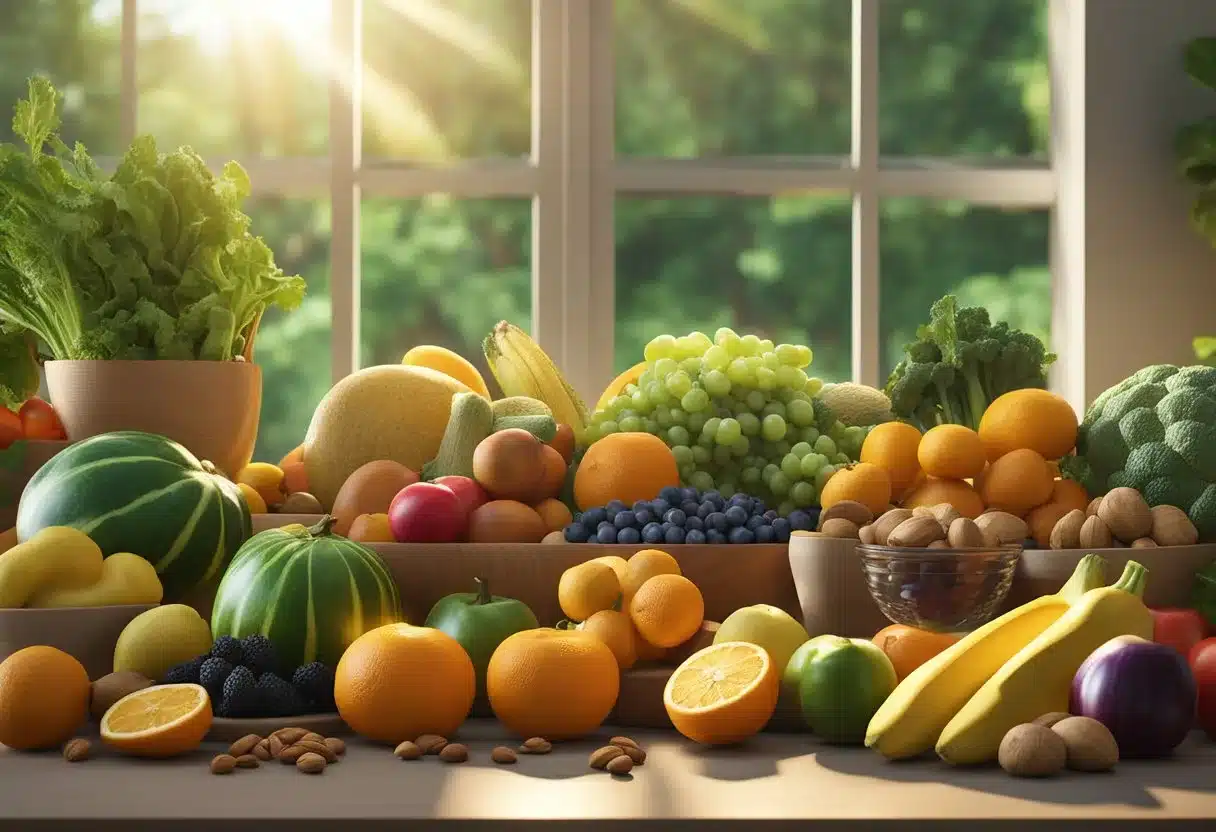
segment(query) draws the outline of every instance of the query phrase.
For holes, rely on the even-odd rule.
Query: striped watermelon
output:
[[[318,660],[334,668],[349,644],[364,633],[379,626],[404,621],[398,588],[380,555],[359,543],[331,533],[334,518],[328,516],[310,529],[298,524],[262,531],[242,546],[223,577],[213,607],[211,625],[214,638],[227,635],[239,638],[258,633],[269,637],[282,668],[288,670]]]
[[[223,569],[252,532],[250,513],[238,488],[175,441],[159,435],[131,430],[99,435],[68,446],[37,471],[26,486],[20,499],[16,528],[19,541],[27,540],[44,527],[61,525],[76,527],[90,536],[107,556],[119,552],[139,554],[154,565],[163,584],[165,603],[180,600],[199,585],[222,574]]]

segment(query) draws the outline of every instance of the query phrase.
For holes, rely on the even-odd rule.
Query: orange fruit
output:
[[[693,654],[674,671],[665,687],[663,697],[665,709],[674,727],[687,738],[700,743],[717,745],[741,742],[762,730],[772,716],[778,700],[780,676],[765,649],[747,642],[722,642],[705,648]]]
[[[581,622],[588,619],[597,612],[613,608],[620,601],[622,592],[617,574],[611,566],[597,561],[588,561],[565,570],[559,579],[558,592],[559,605],[569,620]]]
[[[985,411],[979,424],[979,435],[986,449],[989,461],[994,461],[1015,450],[1024,449],[1033,450],[1046,459],[1058,459],[1066,455],[1075,447],[1078,429],[1077,415],[1071,405],[1061,396],[1046,390],[1029,388],[1011,391],[995,399]]]
[[[563,423],[558,423],[554,437],[547,444],[558,452],[567,466],[572,462],[576,448],[576,438],[570,425]]]
[[[1052,494],[1048,502],[1066,506],[1070,510],[1078,510],[1085,511],[1089,504],[1090,498],[1084,486],[1073,480],[1060,478],[1054,480]]]
[[[681,575],[663,574],[651,578],[641,585],[632,597],[629,607],[629,615],[642,638],[654,645],[665,648],[674,647],[684,642],[699,630],[704,619],[704,599],[699,589],[689,580]]]
[[[1055,526],[1062,517],[1074,508],[1070,505],[1065,503],[1051,501],[1034,508],[1026,514],[1025,518],[1029,531],[1029,536],[1034,539],[1039,547],[1045,549],[1050,547],[1050,536]],[[1086,506],[1082,506],[1080,510],[1085,510]]]
[[[558,450],[548,444],[542,445],[541,456],[544,469],[537,491],[536,500],[540,501],[555,497],[560,494],[565,483],[568,465]]]
[[[636,646],[637,650],[637,661],[642,662],[657,662],[662,660],[668,653],[668,649],[653,645],[642,638],[639,633]]]
[[[629,506],[638,501],[654,499],[664,487],[679,485],[679,475],[674,457],[669,447],[655,435],[640,433],[612,433],[592,444],[588,449],[578,467],[573,484],[575,501],[580,511],[603,505],[618,499]]]
[[[388,515],[384,513],[359,514],[351,524],[347,537],[352,540],[365,543],[388,542],[394,542],[394,538],[389,524]]]
[[[532,507],[544,522],[549,532],[560,531],[573,521],[572,514],[565,504],[554,498],[548,498]]]
[[[629,568],[628,563],[623,557],[612,555],[594,558],[592,562],[602,563],[611,567],[616,574],[623,590],[628,572]]]
[[[303,462],[303,453],[304,449],[302,444],[296,447],[283,457],[278,464],[279,469],[286,469],[289,465]]]
[[[604,610],[593,614],[577,628],[595,637],[605,644],[612,652],[621,670],[629,670],[638,660],[638,643],[641,639],[628,615],[615,610]]]
[[[198,749],[211,727],[213,719],[210,699],[205,689],[196,684],[167,684],[142,689],[120,699],[105,712],[100,724],[100,736],[106,744],[133,756],[161,758],[180,755]]]
[[[978,476],[983,470],[986,463],[985,447],[976,432],[965,426],[952,424],[942,424],[928,430],[919,443],[917,455],[920,466],[927,475],[943,479],[965,479]]]
[[[454,733],[467,717],[475,696],[475,672],[470,658],[460,643],[440,630],[397,623],[382,626],[364,633],[349,646],[338,663],[335,674],[335,699],[340,716],[352,730],[374,741],[396,744],[429,733],[447,737]]]
[[[622,609],[627,611],[633,596],[641,585],[651,578],[661,574],[681,575],[682,571],[676,559],[668,553],[655,549],[645,549],[637,552],[626,561],[626,575],[621,584],[622,594]]]
[[[890,480],[892,495],[899,496],[906,492],[916,480],[921,470],[918,458],[918,448],[922,437],[918,428],[903,422],[893,421],[875,425],[864,439],[860,454],[860,462],[876,465],[887,471]]]
[[[986,506],[1021,516],[1025,515],[1030,509],[1048,502],[1052,494],[1054,483],[1044,457],[1034,450],[1022,448],[1011,451],[992,462],[984,474],[980,496]]]
[[[825,484],[820,496],[821,507],[825,510],[842,501],[853,501],[863,504],[876,516],[882,513],[891,501],[892,485],[890,477],[886,470],[873,463],[860,462],[838,469]]]
[[[901,503],[904,508],[930,507],[944,503],[951,504],[960,515],[973,519],[983,512],[985,507],[983,502],[973,487],[964,481],[928,478],[905,497]]]
[[[958,640],[956,636],[944,633],[937,633],[904,625],[894,624],[879,631],[872,640],[890,659],[900,681],[918,667],[950,646]]]
[[[501,643],[491,657],[487,671],[487,695],[494,714],[507,729],[523,737],[541,736],[551,740],[572,739],[592,733],[598,729],[615,705],[619,691],[620,669],[612,650],[596,637],[583,631],[539,628],[515,633]]]
[[[247,483],[240,483],[236,486],[242,494],[249,510],[250,514],[265,514],[269,511],[266,502],[260,493]]]
[[[71,738],[87,719],[91,690],[88,674],[78,660],[65,652],[49,646],[30,646],[14,652],[0,664],[0,744],[19,750],[33,750],[57,747]]]

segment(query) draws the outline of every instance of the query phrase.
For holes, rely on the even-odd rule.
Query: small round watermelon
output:
[[[107,556],[120,552],[134,553],[153,563],[160,578],[166,604],[183,599],[194,588],[219,575],[240,547],[252,534],[250,512],[238,488],[207,463],[201,462],[181,445],[165,437],[137,431],[123,431],[99,435],[68,446],[37,471],[26,486],[20,499],[16,527],[18,541],[26,541],[43,528],[68,525],[89,534]]]
[[[367,631],[404,620],[398,588],[381,556],[361,544],[330,532],[335,518],[327,516],[314,526],[292,525],[260,532],[243,545],[222,578],[212,611],[211,627],[214,639],[226,635],[238,638],[261,633],[272,642],[281,669],[289,670],[318,660],[334,668],[350,643]]]

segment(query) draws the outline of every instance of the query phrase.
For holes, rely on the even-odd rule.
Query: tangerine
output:
[[[918,447],[922,440],[921,432],[916,427],[903,422],[893,421],[876,425],[866,437],[861,448],[860,462],[873,464],[887,471],[891,484],[891,493],[898,498],[912,487],[921,471],[921,466],[918,457]]]
[[[575,502],[580,510],[606,505],[616,499],[627,505],[640,501],[654,499],[664,487],[679,485],[680,480],[676,462],[670,448],[659,438],[647,433],[613,433],[590,445],[578,467],[573,484]]]

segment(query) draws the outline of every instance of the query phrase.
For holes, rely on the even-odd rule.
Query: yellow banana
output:
[[[551,359],[527,333],[506,321],[501,321],[483,342],[483,349],[489,366],[505,396],[522,396],[540,400],[549,406],[557,423],[570,425],[576,436],[581,436],[587,424],[588,416],[585,404],[565,379]]]
[[[1103,586],[1105,560],[1091,553],[1082,558],[1068,582],[1056,595],[1043,596],[1012,610],[972,632],[909,674],[879,708],[869,723],[865,744],[891,759],[914,757],[933,749],[945,727],[987,681],[1008,661],[1066,613],[1088,590]]]
[[[1008,730],[1050,712],[1068,712],[1071,679],[1087,656],[1114,637],[1132,635],[1151,641],[1153,634],[1153,617],[1141,599],[1147,569],[1135,561],[1128,561],[1121,579],[1115,585],[1095,588],[1001,667],[945,726],[935,747],[940,758],[953,765],[974,765],[996,759],[1001,741]]]

